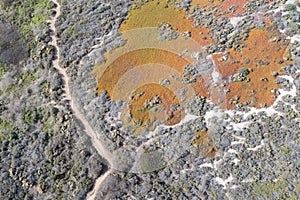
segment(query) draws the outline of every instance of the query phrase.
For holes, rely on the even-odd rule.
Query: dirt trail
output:
[[[88,193],[86,199],[89,200],[94,200],[96,196],[97,192],[97,190],[98,192],[102,183],[107,177],[108,176],[112,173],[112,169],[109,170],[104,174],[97,179],[94,187],[92,191]]]
[[[106,149],[105,148],[103,144],[97,136],[97,135],[91,127],[87,120],[86,119],[80,111],[72,98],[69,85],[69,78],[66,72],[66,70],[59,65],[60,55],[60,49],[57,42],[57,35],[56,37],[57,31],[55,25],[56,20],[60,16],[61,12],[61,6],[58,2],[57,0],[52,0],[53,3],[56,4],[56,8],[54,10],[56,13],[54,17],[51,17],[51,19],[47,21],[49,23],[50,29],[55,33],[51,36],[52,40],[49,44],[54,46],[55,47],[57,52],[57,56],[55,60],[53,60],[53,67],[58,70],[59,73],[63,76],[65,93],[64,94],[64,99],[69,101],[70,103],[71,108],[75,117],[82,123],[84,130],[84,131],[91,139],[92,144],[95,149],[97,150],[98,154],[104,158],[108,163],[110,166],[108,167],[112,167],[113,159],[113,155]],[[111,170],[108,170],[107,172],[97,179],[93,191],[92,191],[88,194],[87,199],[94,199],[95,193],[100,187],[100,186],[103,181],[111,172]]]

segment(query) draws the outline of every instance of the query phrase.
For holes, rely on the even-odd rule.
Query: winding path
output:
[[[64,99],[69,101],[73,114],[82,124],[85,133],[90,137],[93,147],[96,149],[97,153],[105,159],[111,167],[113,162],[113,155],[105,148],[103,144],[97,136],[97,135],[91,127],[88,122],[80,111],[72,98],[70,90],[69,82],[69,78],[67,74],[66,70],[59,65],[60,55],[60,49],[57,42],[57,32],[55,24],[56,20],[60,16],[61,12],[61,6],[57,0],[50,0],[57,6],[54,10],[56,13],[54,17],[47,21],[50,27],[54,34],[51,36],[52,40],[49,44],[55,47],[57,52],[57,56],[55,60],[53,60],[53,67],[58,70],[58,72],[62,75],[64,82],[64,89],[65,93]],[[111,169],[97,179],[93,190],[87,195],[87,199],[95,199],[96,191],[99,189],[101,184],[105,179],[112,171]]]
[[[57,35],[56,37],[57,31],[55,25],[56,20],[60,16],[61,12],[61,6],[57,0],[51,0],[57,7],[53,10],[57,12],[54,17],[47,21],[50,27],[54,34],[51,36],[52,40],[49,44],[55,47],[57,52],[57,56],[55,60],[53,60],[53,67],[58,70],[58,72],[62,75],[64,82],[65,93],[64,94],[64,99],[69,101],[72,110],[74,115],[82,124],[85,133],[91,138],[91,142],[93,146],[96,150],[98,154],[104,158],[109,164],[110,169],[103,174],[99,177],[97,179],[94,186],[93,190],[87,194],[87,200],[95,199],[97,191],[101,188],[101,185],[106,178],[111,174],[115,168],[117,167],[113,166],[114,162],[114,155],[105,148],[102,141],[98,138],[96,134],[83,114],[82,114],[72,98],[70,90],[69,82],[69,78],[65,69],[59,65],[60,55],[60,49],[57,42]],[[230,177],[224,180],[216,177],[217,182],[227,188],[228,181],[229,183],[232,179],[231,175]],[[263,110],[270,114],[274,113],[275,111],[274,107],[267,109],[262,109],[258,110],[253,108],[250,113],[256,113]],[[142,148],[152,142],[155,139],[150,139],[149,141],[141,145],[135,150],[138,154],[142,153]],[[209,124],[208,119],[219,114],[220,113],[216,113],[210,112],[212,113],[207,113],[206,118],[207,124]],[[240,18],[238,19],[233,19],[232,22],[234,26]],[[214,165],[207,165],[202,165],[205,167]],[[235,113],[228,113],[232,115]],[[244,141],[240,138],[241,142]],[[187,120],[191,120],[188,117]],[[282,91],[282,95],[284,94]]]

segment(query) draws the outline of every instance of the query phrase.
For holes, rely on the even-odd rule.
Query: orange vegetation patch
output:
[[[198,78],[195,82],[191,84],[193,88],[196,95],[205,97],[208,99],[209,99],[218,106],[223,109],[226,109],[226,94],[224,94],[223,90],[211,83],[211,74],[213,71],[213,69],[211,69],[208,73],[207,75],[203,75]]]
[[[116,59],[111,65],[107,67],[103,74],[100,78],[97,84],[98,95],[105,89],[112,98],[114,88],[120,78],[128,71],[134,68],[144,64],[151,63],[160,63],[169,66],[179,72],[181,72],[184,66],[188,64],[188,62],[176,54],[164,50],[158,49],[142,49],[138,50],[132,51],[121,56]],[[156,73],[160,73],[159,71]]]
[[[209,134],[209,132],[207,131],[199,131],[195,133],[197,137],[192,143],[192,145],[200,145],[199,150],[203,157],[207,158],[211,158],[216,156],[217,150],[214,144],[213,139]]]
[[[205,88],[205,86],[207,83],[207,82],[203,77],[199,77],[194,84],[193,82],[192,85],[192,86],[194,90],[196,95],[201,96],[203,96],[207,98],[209,97],[209,93],[208,95],[209,89],[207,88]]]
[[[147,84],[139,88],[135,91],[135,95],[133,97],[129,102],[131,106],[130,111],[131,117],[136,124],[150,128],[155,120],[157,120],[162,123],[166,125],[173,125],[179,123],[184,116],[184,112],[179,110],[178,107],[176,110],[176,105],[178,106],[180,105],[180,101],[172,91],[167,88],[160,85],[151,83],[152,84]]]
[[[200,5],[201,7],[205,7],[209,6],[211,7],[215,7],[219,9],[224,12],[224,15],[228,17],[232,17],[237,14],[242,14],[244,13],[243,6],[249,1],[247,0],[225,0],[221,2],[216,0],[210,2],[209,0],[192,0],[191,5],[191,6],[195,6]],[[230,9],[232,7],[234,7],[233,13]]]
[[[199,5],[203,7],[204,6],[209,6],[207,5],[211,6],[216,5],[215,1],[210,2],[209,0],[192,0],[191,2],[191,6],[195,6]]]
[[[236,82],[230,83],[227,88],[231,90],[227,95],[228,101],[236,100],[240,103],[246,103],[247,105],[259,108],[263,104],[270,106],[275,100],[270,90],[279,88],[278,84],[274,82],[276,77],[271,75],[272,72],[279,72],[283,64],[287,63],[287,61],[282,60],[289,42],[284,40],[278,31],[264,29],[254,29],[250,31],[248,39],[244,41],[246,48],[241,48],[239,52],[229,49],[225,61],[221,61],[224,55],[217,54],[213,56],[216,66],[223,77],[227,77],[236,73],[242,68],[251,69],[252,71],[248,76],[247,74],[248,81]],[[227,108],[232,108],[233,106],[228,102]]]
[[[105,89],[113,100],[124,100],[124,95],[130,106],[128,111],[124,111],[129,113],[135,124],[145,127],[151,127],[153,122],[157,120],[162,122],[166,125],[173,125],[179,123],[185,113],[181,109],[179,100],[176,96],[178,89],[182,89],[182,85],[178,83],[184,66],[192,62],[183,55],[179,56],[176,52],[180,53],[188,48],[192,52],[200,51],[202,46],[212,43],[207,28],[193,28],[194,23],[182,10],[174,8],[173,3],[168,3],[164,0],[153,0],[146,3],[137,9],[131,9],[128,14],[127,19],[121,25],[119,29],[126,43],[124,46],[105,56],[108,62],[95,68],[94,73],[98,80],[97,87],[98,95]],[[160,46],[164,41],[157,41],[161,44],[155,44],[157,36],[152,33],[154,28],[154,33],[158,33],[157,29],[163,22],[171,25],[172,29],[176,31],[180,34],[186,32],[190,32],[191,40],[180,36],[176,41],[185,41],[174,43],[170,41],[170,45]],[[165,73],[167,67],[177,72],[176,77],[171,80],[171,84],[165,87],[158,84],[157,76],[153,74],[161,75],[165,79]],[[197,86],[195,83],[192,87],[196,88],[198,94],[205,96],[206,92],[199,81]],[[154,98],[158,98],[162,101],[152,108],[151,106],[145,108],[145,104],[149,103]],[[165,70],[152,70],[163,66]],[[192,92],[187,92],[186,97],[190,96]],[[149,68],[149,64],[153,64],[154,68]],[[191,45],[187,41],[194,41]],[[131,91],[130,95],[127,95],[129,90]],[[145,79],[144,82],[138,81]],[[137,31],[138,35],[134,35]],[[132,99],[128,100],[129,96]],[[154,64],[161,64],[160,66]],[[152,27],[151,31],[149,27]],[[185,86],[190,88],[191,86]]]
[[[170,24],[175,31],[182,32],[191,31],[191,37],[201,45],[205,46],[212,43],[209,36],[207,28],[192,28],[194,22],[188,18],[182,10],[174,8],[173,4],[168,3],[164,0],[152,0],[154,1],[148,2],[143,5],[138,9],[130,10],[127,17],[128,19],[122,23],[119,29],[120,32],[124,32],[130,30],[138,28],[153,27],[158,27],[162,23],[166,23]]]
[[[242,58],[242,56],[237,52],[231,49],[230,49],[224,54],[220,53],[216,54],[213,54],[212,57],[216,66],[217,66],[218,70],[222,77],[228,77],[231,75],[232,75],[237,72],[240,67],[240,63],[236,63],[236,61],[240,62],[239,60],[243,59]],[[243,63],[246,62],[246,58],[243,62]]]

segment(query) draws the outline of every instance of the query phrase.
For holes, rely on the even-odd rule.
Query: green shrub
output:
[[[6,64],[0,64],[0,77],[3,75],[8,68],[8,65]]]
[[[240,73],[244,76],[246,76],[250,73],[249,69],[243,67],[243,68],[240,69],[239,72]]]
[[[293,4],[288,4],[285,6],[286,10],[291,11],[298,9],[297,8],[297,6]]]

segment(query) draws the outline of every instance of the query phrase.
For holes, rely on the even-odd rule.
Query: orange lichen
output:
[[[244,41],[246,48],[241,48],[239,52],[231,49],[227,51],[228,56],[226,61],[220,61],[220,59],[223,55],[218,54],[213,56],[216,66],[223,77],[227,77],[236,73],[242,68],[247,68],[253,70],[248,76],[247,74],[248,81],[236,82],[230,83],[228,87],[230,91],[227,95],[227,100],[229,101],[233,99],[237,96],[239,96],[238,103],[243,103],[248,102],[248,106],[260,107],[263,102],[266,106],[270,106],[275,100],[272,96],[271,89],[277,89],[280,87],[274,82],[275,78],[271,74],[271,72],[279,72],[283,63],[286,63],[283,59],[287,46],[284,42],[279,32],[268,29],[254,29],[250,31],[248,39]],[[228,108],[232,108],[234,106],[228,103]]]
[[[174,93],[167,88],[160,85],[151,83],[152,84],[147,84],[135,90],[135,94],[129,102],[131,106],[130,107],[130,111],[131,117],[136,124],[150,128],[155,120],[157,120],[166,125],[173,125],[179,123],[184,115],[184,111],[177,110],[174,112],[170,109],[174,105],[181,105],[179,100]],[[157,98],[159,101],[155,102],[153,99]]]
[[[199,131],[195,133],[195,134],[197,138],[194,141],[193,139],[192,145],[199,145],[199,150],[203,157],[206,158],[211,158],[216,156],[217,150],[215,146],[212,138],[209,134],[209,131]]]
[[[122,23],[119,29],[120,32],[124,32],[130,30],[138,28],[153,27],[158,27],[162,23],[167,23],[171,25],[173,29],[179,32],[183,32],[190,31],[191,33],[191,37],[201,45],[211,44],[213,42],[209,39],[208,28],[192,28],[194,22],[188,18],[182,10],[174,8],[173,4],[167,2],[162,0],[152,0],[154,1],[148,2],[143,5],[138,9],[130,10],[128,15],[128,19]]]

